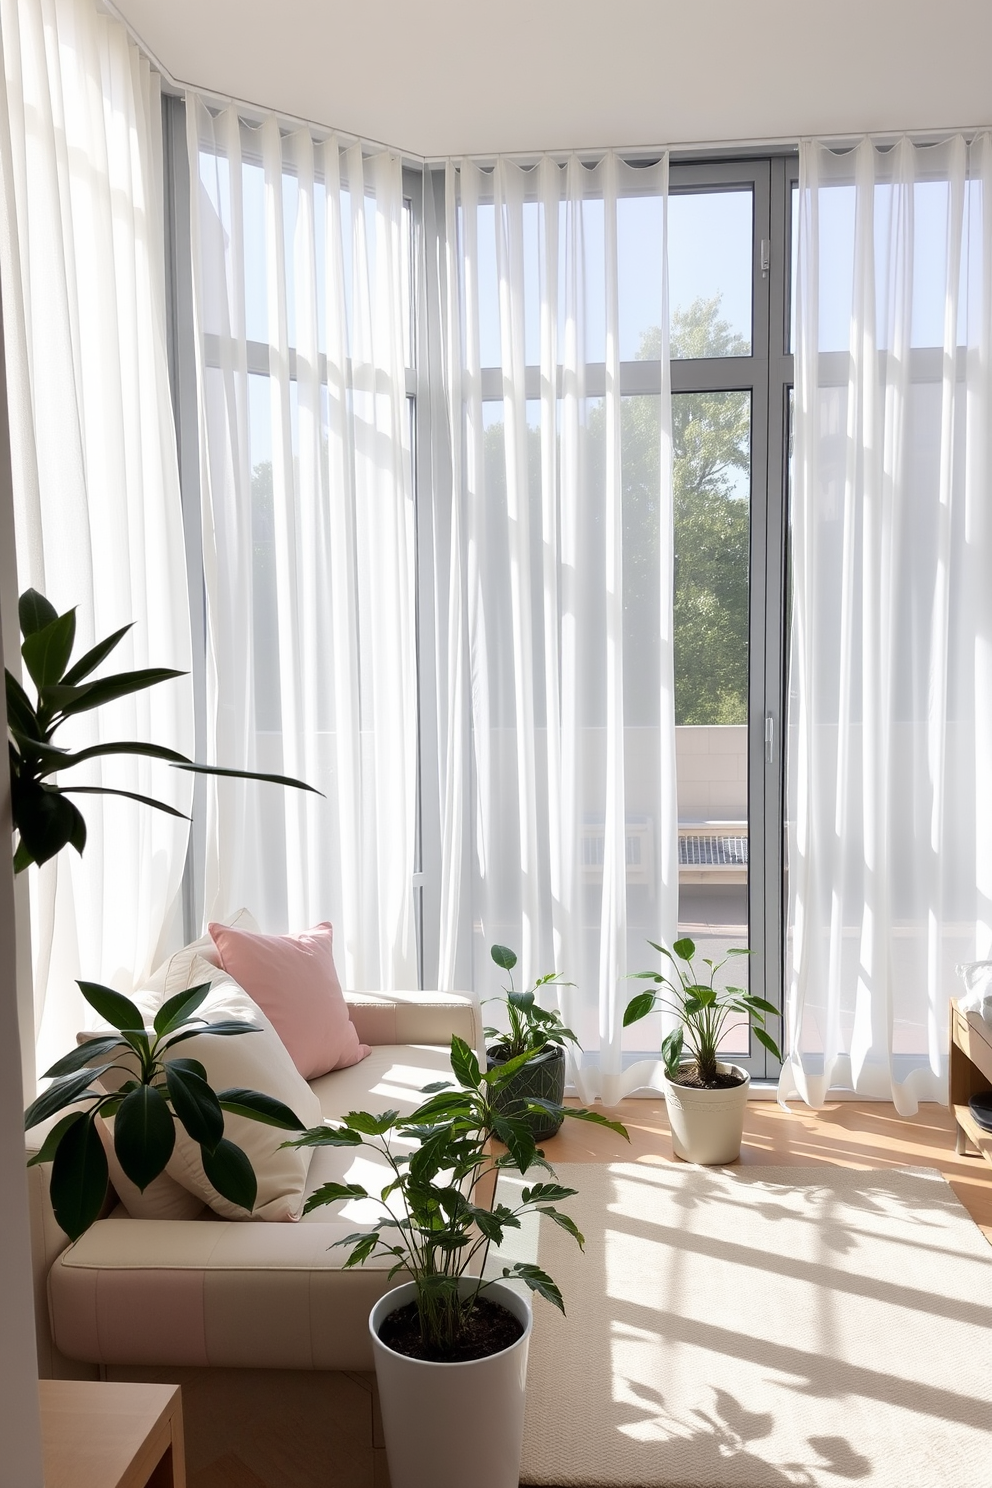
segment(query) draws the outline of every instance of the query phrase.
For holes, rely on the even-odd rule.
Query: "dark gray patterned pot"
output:
[[[566,1064],[564,1050],[558,1045],[548,1045],[545,1051],[520,1069],[501,1090],[496,1106],[504,1115],[517,1115],[520,1102],[533,1097],[561,1104],[564,1096]],[[545,1141],[557,1134],[564,1118],[553,1119],[544,1113],[531,1112],[525,1118],[536,1141]],[[506,1060],[487,1049],[488,1069],[493,1070]]]

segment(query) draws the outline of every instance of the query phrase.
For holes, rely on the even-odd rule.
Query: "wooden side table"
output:
[[[992,1133],[981,1128],[970,1113],[968,1102],[971,1096],[992,1090],[992,1027],[976,1013],[964,1014],[952,998],[950,1009],[950,1101],[956,1124],[956,1153],[964,1156],[968,1142],[992,1163]]]
[[[86,1381],[43,1380],[39,1382],[45,1488],[186,1488],[180,1388],[172,1385]]]

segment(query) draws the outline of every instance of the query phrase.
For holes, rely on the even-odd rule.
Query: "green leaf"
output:
[[[752,1031],[756,1039],[781,1063],[782,1057],[778,1046],[774,1040],[764,1029],[753,1026]]]
[[[322,792],[301,780],[278,774],[242,770],[203,765],[191,762],[176,763],[174,767],[185,771],[223,777],[251,780],[295,788],[323,796]]]
[[[530,1013],[534,1009],[535,997],[533,991],[514,991],[507,994],[507,1000],[509,1004],[526,1013]],[[536,1013],[541,1014],[544,1010],[538,1009]]]
[[[57,1061],[42,1075],[43,1079],[57,1079],[81,1069],[115,1048],[126,1047],[123,1041],[114,1034],[103,1037],[88,1039]]]
[[[40,865],[52,858],[68,844],[85,840],[85,828],[78,810],[57,787],[35,785],[27,788],[22,784],[21,789],[13,793],[13,824],[19,832],[21,845],[30,856],[31,861]]]
[[[513,1117],[499,1116],[494,1122],[493,1127],[494,1133],[507,1148],[514,1161],[519,1172],[526,1173],[536,1152],[536,1145],[528,1124],[524,1121]]]
[[[654,949],[665,956],[670,960],[674,959],[671,952],[663,945],[649,940],[648,944]]]
[[[224,1036],[237,1036],[263,1031],[256,1025],[241,1022],[237,1020],[222,1020],[217,1022],[207,1023],[186,1029],[170,1037],[167,1047],[171,1050],[179,1044],[192,1038],[209,1035]]]
[[[445,1080],[430,1083],[421,1087],[421,1093],[426,1094],[435,1093],[444,1090],[451,1090],[453,1087],[451,1081]]]
[[[94,1115],[91,1111],[65,1131],[54,1157],[50,1183],[50,1195],[56,1220],[71,1240],[78,1239],[98,1217],[106,1197],[108,1185],[108,1166],[103,1144],[94,1123]]]
[[[287,1104],[269,1095],[244,1087],[233,1087],[219,1092],[217,1097],[223,1110],[284,1130],[303,1131],[306,1125]]]
[[[158,1088],[142,1083],[124,1099],[116,1115],[114,1125],[114,1148],[124,1173],[142,1191],[164,1170],[175,1146],[175,1128],[172,1114],[164,1097]]]
[[[762,1012],[775,1016],[779,1016],[779,1010],[770,1002],[754,994],[743,994],[742,1000],[752,1008],[758,1009]]]
[[[160,1037],[164,1037],[178,1028],[192,1016],[208,995],[212,984],[208,983],[200,984],[181,992],[166,1000],[156,1012],[153,1022],[155,1033]]]
[[[174,1112],[192,1139],[203,1147],[213,1150],[224,1134],[224,1115],[217,1095],[205,1079],[186,1068],[167,1061],[165,1065],[166,1084]]]
[[[8,724],[33,738],[43,731],[38,722],[35,710],[21,684],[9,670],[5,668],[5,679],[6,701]]]
[[[551,1219],[554,1223],[571,1235],[577,1242],[580,1249],[584,1250],[584,1237],[571,1217],[551,1207],[541,1207],[537,1211]]]
[[[691,960],[695,954],[696,948],[694,941],[688,937],[682,937],[674,942],[672,948],[676,956],[682,960],[687,962]]]
[[[725,956],[749,956],[753,953],[749,948],[733,947],[734,948],[729,948],[724,952]]]
[[[567,1119],[579,1120],[605,1127],[629,1141],[629,1134],[625,1126],[619,1121],[610,1120],[599,1112],[580,1108],[574,1108],[565,1106],[559,1108]]]
[[[132,622],[121,628],[86,652],[65,674],[62,680],[64,685],[75,686],[91,673],[112,651],[133,626]]]
[[[504,1236],[504,1224],[498,1216],[489,1211],[480,1208],[475,1211],[475,1223],[479,1231],[487,1241],[498,1246],[502,1244]]]
[[[15,851],[12,864],[15,875],[26,870],[31,865],[34,860],[23,841],[19,841],[17,849]]]
[[[120,1031],[144,1031],[144,1023],[142,1013],[131,1000],[109,987],[85,981],[76,981],[85,1000],[102,1018]]]
[[[554,1183],[540,1183],[532,1187],[524,1188],[521,1195],[522,1204],[543,1203],[556,1203],[561,1202],[575,1195],[579,1191]]]
[[[652,1012],[656,1006],[655,995],[649,992],[638,993],[628,1004],[623,1015],[623,1026],[627,1027],[639,1021]]]
[[[481,1084],[481,1077],[478,1059],[467,1043],[456,1035],[452,1035],[450,1056],[453,1072],[460,1085],[464,1088],[478,1090]]]
[[[318,1208],[340,1200],[349,1198],[368,1199],[368,1193],[361,1185],[332,1182],[324,1184],[307,1198],[302,1214],[306,1215]]]
[[[367,1136],[383,1135],[392,1129],[399,1117],[399,1112],[395,1110],[389,1110],[376,1116],[366,1112],[349,1112],[344,1118],[344,1125],[351,1130]]]
[[[18,615],[21,632],[26,637],[44,629],[58,619],[58,613],[49,600],[37,590],[30,588],[20,596],[18,604]]]
[[[308,1129],[300,1136],[281,1145],[288,1147],[316,1147],[320,1146],[341,1147],[357,1147],[364,1144],[361,1134],[348,1128],[339,1126],[321,1126]]]
[[[87,1069],[56,1080],[30,1104],[25,1113],[24,1127],[26,1131],[46,1120],[68,1105],[88,1096],[96,1097],[103,1093],[89,1090],[90,1083],[110,1066],[103,1066],[96,1069]]]
[[[74,608],[59,616],[43,628],[33,632],[26,637],[21,648],[23,660],[32,679],[39,690],[57,684],[62,677],[70,658],[75,638],[76,618]]]
[[[126,798],[148,806],[184,820],[190,819],[186,814],[168,804],[156,800],[139,793],[114,788],[90,786],[75,786],[71,785],[59,788],[65,793],[76,793],[111,795]]]
[[[164,746],[128,741],[119,741],[88,747],[74,754],[65,755],[61,761],[61,768],[69,768],[94,758],[113,755],[134,755],[159,759],[171,763],[187,762],[187,757],[176,751]]]
[[[250,1212],[253,1208],[257,1194],[257,1182],[249,1160],[243,1150],[226,1138],[222,1138],[212,1151],[201,1147],[201,1157],[206,1176],[215,1189],[230,1202],[239,1206]]]
[[[501,1274],[504,1278],[521,1280],[532,1290],[550,1302],[564,1315],[565,1311],[562,1297],[559,1289],[550,1276],[534,1264],[519,1262],[504,1268]]]
[[[66,767],[70,760],[68,751],[38,738],[33,733],[27,733],[12,722],[8,722],[10,730],[24,761],[36,761],[47,768],[39,772],[35,771],[39,780],[44,776]]]
[[[678,1072],[682,1056],[684,1040],[683,1030],[680,1026],[668,1034],[662,1041],[662,1054],[667,1075],[672,1079]]]
[[[344,1269],[349,1269],[361,1264],[373,1254],[379,1245],[380,1239],[378,1232],[373,1232],[362,1234],[354,1234],[334,1243],[334,1247],[355,1243],[354,1248],[344,1263]]]
[[[58,685],[44,688],[43,704],[66,717],[101,706],[106,703],[148,688],[161,682],[185,675],[184,671],[168,668],[146,668],[115,675],[79,685]]]
[[[27,1162],[27,1167],[51,1162],[66,1131],[80,1120],[84,1119],[87,1113],[80,1111],[73,1111],[62,1117],[59,1121],[48,1133],[41,1147]]]
[[[517,957],[513,950],[505,946],[496,944],[491,947],[491,957],[495,964],[504,970],[511,971],[517,965]]]

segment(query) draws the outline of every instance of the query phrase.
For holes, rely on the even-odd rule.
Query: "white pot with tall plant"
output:
[[[778,1016],[778,1010],[766,1000],[737,986],[716,986],[717,975],[730,958],[750,955],[746,948],[731,947],[722,961],[702,958],[708,972],[701,977],[695,967],[696,945],[688,936],[675,941],[671,950],[649,941],[671,964],[671,970],[635,973],[637,978],[655,982],[658,990],[641,992],[629,1002],[623,1018],[625,1028],[658,1009],[671,1013],[677,1021],[660,1046],[665,1067],[665,1094],[674,1152],[681,1159],[700,1165],[723,1165],[739,1159],[750,1077],[744,1069],[719,1059],[719,1047],[732,1014],[745,1019],[754,1037],[780,1061],[779,1048],[764,1026],[766,1015]]]
[[[533,1049],[484,1072],[468,1044],[455,1036],[450,1047],[454,1079],[424,1087],[425,1100],[411,1115],[350,1113],[340,1125],[313,1128],[289,1145],[368,1147],[387,1163],[393,1178],[376,1196],[358,1184],[330,1182],[308,1199],[305,1212],[341,1200],[370,1200],[382,1208],[382,1217],[365,1230],[336,1243],[350,1247],[345,1268],[385,1255],[395,1261],[390,1274],[409,1278],[374,1305],[369,1322],[392,1488],[517,1488],[524,1422],[524,1393],[531,1315],[529,1299],[505,1282],[520,1281],[564,1312],[562,1297],[552,1278],[533,1263],[503,1265],[499,1278],[484,1278],[487,1249],[530,1212],[542,1214],[584,1244],[574,1221],[555,1206],[577,1192],[556,1183],[524,1116],[537,1113],[591,1121],[627,1136],[623,1126],[593,1112],[532,1099],[525,1110],[506,1115],[499,1101],[506,1085],[539,1051]],[[512,1208],[496,1198],[491,1208],[484,1202],[501,1170],[525,1174],[536,1166],[547,1176],[522,1190],[520,1203]],[[412,1138],[418,1144],[411,1156],[397,1150]],[[507,1150],[494,1152],[494,1137]]]

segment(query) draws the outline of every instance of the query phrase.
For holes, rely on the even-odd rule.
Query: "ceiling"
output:
[[[487,154],[590,147],[701,144],[978,126],[992,121],[988,68],[992,47],[992,4],[978,0],[681,0],[349,0],[114,0],[114,7],[162,67],[178,82],[396,146],[413,155]]]

